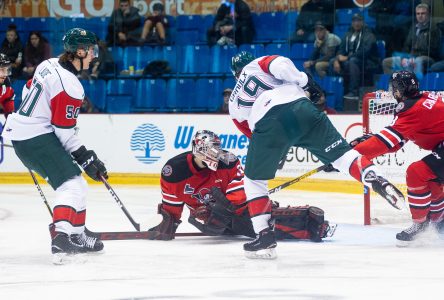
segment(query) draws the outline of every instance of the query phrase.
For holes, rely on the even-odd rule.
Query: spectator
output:
[[[141,18],[139,14],[139,9],[130,5],[130,0],[120,0],[119,8],[113,11],[108,28],[108,32],[107,41],[108,45],[113,45],[115,44],[121,46],[135,45],[139,44],[142,29],[141,24]]]
[[[377,49],[376,38],[369,28],[365,27],[363,16],[357,13],[352,16],[352,25],[342,40],[337,56],[330,61],[330,66],[331,72],[335,75],[339,75],[344,77],[345,89],[345,94],[344,98],[353,99],[358,99],[358,90],[361,82],[361,78],[364,79],[364,74],[370,78],[378,69],[380,65],[380,61]]]
[[[383,60],[383,70],[385,74],[393,74],[391,72],[403,69],[415,72],[416,76],[421,79],[427,68],[439,57],[441,38],[440,30],[431,22],[429,5],[422,3],[416,6],[416,24],[412,25],[406,40],[403,51],[404,52],[392,57],[388,57]]]
[[[143,30],[141,36],[141,40],[146,43],[153,44],[161,44],[159,45],[165,44],[166,38],[166,31],[168,27],[168,20],[164,14],[164,7],[161,3],[157,3],[153,5],[153,13],[151,16],[147,17],[144,23]]]
[[[5,54],[11,62],[12,73],[11,77],[15,79],[20,77],[22,69],[23,61],[23,46],[18,35],[16,30],[13,26],[9,26],[6,32],[6,37],[3,42],[0,52]]]
[[[51,49],[49,44],[46,38],[42,36],[41,32],[35,31],[31,31],[29,35],[27,43],[25,47],[24,54],[24,61],[23,76],[27,79],[32,78],[35,70],[38,65],[45,60],[51,58]]]
[[[317,74],[322,78],[327,74],[328,69],[329,65],[329,61],[335,56],[340,44],[341,44],[341,40],[338,36],[334,34],[329,32],[322,21],[317,21],[315,24],[315,33],[316,39],[314,43],[314,49],[310,58],[310,60],[304,62],[303,66],[306,72],[311,74],[313,77],[315,68]]]
[[[315,40],[314,28],[314,24],[318,21],[322,21],[327,29],[330,31],[332,31],[334,23],[334,18],[335,12],[334,7],[332,1],[328,0],[308,0],[301,8],[300,13],[296,21],[296,30],[289,39],[291,43],[307,42],[311,42]]]
[[[375,29],[375,33],[377,40],[383,40],[385,43],[386,56],[391,56],[394,51],[401,51],[407,35],[407,31],[412,22],[412,10],[415,4],[410,0],[399,0],[395,1],[391,0],[374,0],[374,1],[369,8],[369,16],[375,18],[376,24]],[[420,2],[416,0],[413,2]]]
[[[223,2],[220,7],[219,7],[214,20],[213,25],[207,32],[207,41],[210,46],[217,44],[222,45],[230,44],[234,44],[234,21],[232,15],[231,17],[231,12],[230,3],[226,2]]]
[[[251,44],[255,35],[255,31],[250,9],[248,5],[245,1],[241,0],[228,0],[232,7],[234,6],[234,13],[235,35],[235,42],[237,46],[244,44]],[[233,15],[233,8],[232,10],[231,10]]]
[[[99,40],[98,43],[99,52],[98,59],[92,63],[92,65],[90,68],[90,75],[92,79],[96,79],[103,76],[108,75],[114,75],[116,66],[113,58],[112,54],[107,47],[106,42],[102,40]]]
[[[228,105],[229,99],[231,95],[233,89],[227,88],[223,91],[222,95],[223,97],[223,102],[218,111],[218,112],[226,114],[229,113]]]

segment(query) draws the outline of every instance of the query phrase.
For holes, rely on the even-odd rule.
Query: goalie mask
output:
[[[211,170],[216,171],[220,160],[228,163],[230,158],[229,153],[224,152],[221,147],[221,142],[218,136],[214,132],[207,130],[199,130],[195,135],[192,144],[192,151],[193,155],[199,159]]]

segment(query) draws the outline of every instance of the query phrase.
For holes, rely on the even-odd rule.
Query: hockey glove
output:
[[[219,215],[231,217],[234,213],[237,207],[230,201],[229,201],[219,188],[215,187],[211,188],[211,193],[214,200],[213,202],[210,202],[211,210],[212,214],[219,214]]]
[[[331,172],[339,172],[339,170],[335,168],[334,168],[332,164],[328,164],[323,170],[323,171],[328,173]]]
[[[303,88],[304,91],[309,93],[310,95],[310,100],[315,104],[317,104],[321,98],[324,93],[322,89],[316,81],[315,82],[313,78],[310,74],[306,73],[307,77],[308,77],[308,81],[306,85]]]
[[[173,216],[170,215],[167,211],[163,209],[162,204],[159,204],[158,209],[158,214],[162,215],[163,219],[160,224],[154,227],[149,229],[148,231],[153,233],[152,235],[148,237],[148,239],[153,240],[170,240],[174,239],[174,235],[177,229],[177,228],[181,222],[180,220],[175,220]]]
[[[349,145],[353,148],[360,143],[361,143],[365,141],[373,136],[373,134],[365,134],[361,136],[357,138],[356,138],[349,143]]]
[[[96,181],[100,181],[100,175],[106,179],[108,178],[107,171],[102,161],[98,159],[96,153],[92,150],[88,150],[84,147],[86,146],[82,146],[77,150],[73,152],[72,151],[72,155],[76,161],[84,170],[89,177]]]

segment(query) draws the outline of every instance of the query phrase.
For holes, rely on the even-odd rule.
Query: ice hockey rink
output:
[[[413,248],[396,248],[395,234],[410,223],[407,215],[399,215],[382,199],[375,200],[373,205],[383,212],[397,215],[386,225],[362,226],[362,197],[358,195],[306,192],[284,189],[272,197],[283,205],[313,205],[324,208],[328,221],[339,224],[335,235],[321,243],[302,241],[279,242],[277,250],[278,256],[276,260],[251,260],[244,257],[242,247],[247,238],[199,237],[179,237],[172,241],[131,240],[127,241],[105,241],[105,254],[81,256],[77,262],[57,267],[51,263],[50,240],[47,225],[50,221],[49,215],[34,185],[0,185],[0,299],[235,299],[438,299],[442,297],[442,286],[444,278],[444,243],[431,233]],[[103,185],[91,185],[88,198],[87,225],[91,231],[126,231],[133,230],[132,226]],[[160,191],[156,187],[116,185],[114,189],[134,218],[146,228],[157,223],[156,208],[160,198]],[[196,232],[194,228],[186,222],[186,215],[177,232]],[[48,185],[42,185],[45,195],[50,200],[54,195]]]

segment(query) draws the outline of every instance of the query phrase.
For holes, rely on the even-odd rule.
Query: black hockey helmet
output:
[[[0,76],[6,77],[11,75],[11,62],[8,57],[8,56],[3,53],[0,53]]]
[[[398,102],[403,101],[408,98],[414,97],[419,94],[419,81],[414,73],[409,71],[403,70],[404,71],[393,72],[391,79],[391,86],[392,93],[394,97]]]
[[[231,62],[231,70],[234,76],[237,78],[241,72],[243,68],[256,58],[255,57],[255,56],[249,52],[245,51],[241,51],[241,52],[233,56]]]

